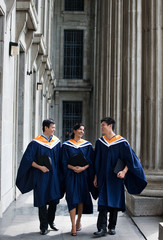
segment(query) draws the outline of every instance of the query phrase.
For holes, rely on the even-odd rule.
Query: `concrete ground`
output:
[[[30,193],[22,195],[16,201],[12,203],[3,215],[3,218],[0,219],[0,240],[18,240],[22,239],[31,240],[38,240],[42,239],[47,240],[62,240],[77,239],[84,240],[93,239],[93,232],[96,231],[97,210],[97,203],[98,202],[94,201],[94,214],[82,216],[82,231],[80,231],[76,237],[72,237],[70,234],[71,227],[69,215],[66,204],[65,200],[63,198],[60,202],[57,209],[55,222],[60,231],[56,232],[50,229],[49,230],[48,234],[43,236],[39,234],[39,227],[38,212],[37,208],[33,208],[33,196],[31,191]],[[100,239],[125,240],[157,240],[158,236],[159,222],[163,222],[163,217],[135,217],[131,218],[125,213],[119,213],[117,225],[116,230],[116,235],[112,236],[108,234]]]

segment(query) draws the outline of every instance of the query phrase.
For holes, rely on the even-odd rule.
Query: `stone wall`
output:
[[[20,194],[15,187],[15,180],[19,164],[23,153],[29,142],[38,134],[42,133],[41,124],[43,119],[49,117],[51,105],[48,100],[54,98],[54,70],[51,63],[51,52],[52,47],[51,42],[51,19],[53,18],[54,4],[52,0],[47,1],[43,0],[39,1],[27,0],[14,0],[4,1],[2,0],[0,6],[0,92],[0,109],[2,113],[0,121],[0,192],[0,217],[14,199]],[[9,42],[14,42],[18,43],[18,55],[12,56],[9,55]],[[42,90],[37,90],[37,83],[42,83]]]

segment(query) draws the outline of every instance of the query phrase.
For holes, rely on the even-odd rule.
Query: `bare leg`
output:
[[[76,223],[76,227],[77,231],[80,231],[81,229],[81,219],[83,211],[83,203],[79,203],[78,206],[78,217]]]
[[[72,234],[76,234],[76,230],[75,219],[76,212],[76,208],[75,208],[71,210],[70,213],[70,217],[72,225],[72,229],[71,232]]]

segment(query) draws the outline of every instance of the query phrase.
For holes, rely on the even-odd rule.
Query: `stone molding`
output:
[[[38,55],[39,49],[39,45],[37,44],[32,44],[31,49],[31,68],[33,66],[34,62],[36,59]]]
[[[34,44],[38,44],[39,48],[39,52],[37,53],[44,55],[45,55],[46,49],[46,47],[43,35],[42,33],[34,33],[33,45]]]
[[[44,55],[43,58],[43,62],[46,63],[46,68],[47,70],[51,68],[51,63],[49,59],[48,55]]]
[[[37,58],[38,57],[39,61],[40,59],[40,63],[39,65],[41,64],[42,56],[45,55],[46,48],[44,40],[43,34],[39,33],[34,33],[32,46],[31,55],[31,68],[35,60],[36,62]],[[37,62],[39,62],[38,60]],[[38,56],[39,55],[39,58]]]
[[[147,186],[143,191],[141,194],[142,196],[157,197],[163,197],[163,184],[162,186],[163,180],[163,174],[159,173],[161,174],[149,174],[151,175],[146,174],[147,182],[148,182]]]
[[[27,23],[27,25],[28,29],[35,30],[36,32],[38,25],[38,18],[34,3],[34,1],[32,0],[17,0],[16,3],[16,10],[19,11],[23,12],[27,12],[29,16]]]
[[[58,87],[58,85],[55,89],[55,91],[64,92],[91,92],[92,90],[92,86],[87,86],[83,87],[85,86],[80,86],[76,87],[76,85],[74,86],[70,86],[66,87],[65,85],[65,87],[61,86],[63,87]]]
[[[16,27],[16,41],[18,42],[19,39],[21,35],[25,28],[26,26],[28,34],[26,33],[28,35],[26,39],[28,39],[27,49],[31,45],[33,37],[33,31],[36,31],[38,26],[38,18],[34,3],[33,4],[33,0],[27,0],[25,1],[21,0],[17,0],[16,5]]]

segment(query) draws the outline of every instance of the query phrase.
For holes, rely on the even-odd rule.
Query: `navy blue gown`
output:
[[[117,134],[110,142],[106,137],[102,137],[96,141],[95,152],[95,169],[97,177],[97,181],[99,193],[98,206],[98,210],[103,209],[110,208],[108,207],[116,208],[119,210],[124,211],[126,210],[125,201],[125,195],[124,186],[126,186],[127,191],[131,194],[140,194],[142,190],[146,187],[147,183],[143,169],[141,164],[138,158],[130,146],[126,139],[123,138]],[[126,174],[125,179],[121,179],[116,176],[118,175],[114,173],[114,169],[119,158],[124,161],[128,168],[128,172]]]
[[[92,185],[94,176],[93,162],[94,158],[94,154],[92,145],[89,141],[81,140],[77,143],[74,139],[72,139],[63,143],[61,152],[62,158],[62,166],[64,179],[63,182],[65,188],[66,198],[66,199],[68,206],[69,211],[77,207],[77,204],[82,203],[84,204],[83,209],[83,213],[87,213],[88,214],[93,212],[93,208],[92,201],[90,193],[90,186]],[[89,167],[85,170],[80,173],[76,173],[72,170],[68,168],[68,160],[74,155],[79,154],[79,153],[84,155],[88,163]]]
[[[43,206],[47,204],[51,201],[58,203],[61,196],[60,188],[59,169],[60,145],[60,141],[57,137],[53,136],[53,137],[49,143],[44,137],[40,135],[30,142],[23,156],[19,166],[16,181],[16,185],[21,192],[22,193],[26,193],[34,189],[34,206],[39,207]],[[34,160],[37,164],[37,157],[41,155],[48,155],[52,160],[52,169],[48,172],[44,173],[40,170],[32,167],[32,163]]]

